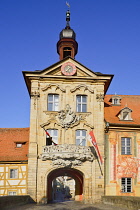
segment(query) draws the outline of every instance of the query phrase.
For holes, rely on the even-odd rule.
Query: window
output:
[[[132,110],[130,108],[126,107],[124,108],[120,111],[120,112],[119,116],[118,116],[120,120],[132,120],[131,115]]]
[[[122,192],[124,193],[128,193],[132,192],[132,178],[122,178],[121,180]]]
[[[86,130],[76,130],[76,145],[79,145],[86,146]]]
[[[129,120],[129,112],[123,112],[123,120]]]
[[[16,147],[19,148],[23,147],[22,146],[22,143],[16,143]]]
[[[59,95],[55,94],[49,94],[48,97],[48,111],[58,111],[59,101]]]
[[[113,95],[111,99],[112,103],[112,105],[113,105],[117,106],[121,104],[121,97],[116,94],[114,95]]]
[[[130,155],[131,153],[131,138],[126,137],[128,138],[122,137],[121,140],[121,154],[124,155]]]
[[[71,51],[73,50],[69,47],[65,47],[63,53],[63,58],[68,57],[66,56],[71,56]]]
[[[118,104],[118,99],[116,97],[114,100],[114,105]]]
[[[18,178],[18,169],[10,169],[10,178]]]
[[[87,112],[87,96],[83,95],[78,95],[76,96],[77,108],[77,112]]]
[[[8,195],[12,196],[13,195],[17,195],[17,192],[13,191],[9,191],[8,194]]]
[[[47,131],[50,134],[50,138],[47,138],[47,140],[46,140],[46,145],[51,145],[55,143],[55,144],[58,144],[58,130],[55,129],[49,129]],[[50,139],[50,138],[52,138]],[[52,142],[52,141],[54,141]],[[53,142],[55,142],[53,143]]]

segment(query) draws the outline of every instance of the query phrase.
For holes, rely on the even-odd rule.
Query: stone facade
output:
[[[40,202],[47,202],[48,198],[47,196],[49,189],[47,186],[48,175],[56,169],[63,169],[64,173],[72,173],[72,170],[82,175],[83,182],[80,187],[82,188],[82,195],[76,196],[76,200],[84,200],[84,202],[91,202],[98,201],[104,193],[104,163],[100,166],[94,151],[90,151],[91,142],[88,139],[88,135],[91,130],[94,130],[99,149],[102,156],[104,158],[104,94],[108,86],[112,76],[110,75],[97,74],[91,71],[75,60],[71,58],[67,58],[42,71],[34,72],[24,72],[25,79],[31,96],[30,123],[30,133],[28,167],[28,192],[35,201]],[[58,132],[58,146],[46,146],[46,134],[44,130],[48,130],[51,129],[56,129]],[[49,94],[56,94],[59,96],[58,111],[48,111],[48,98]],[[76,107],[76,96],[87,96],[87,110],[84,112],[77,112]],[[67,62],[72,63],[76,68],[76,74],[72,76],[66,76],[61,73],[61,66]],[[82,130],[86,131],[86,147],[76,145],[76,130]],[[57,153],[53,153],[57,147]],[[48,148],[51,148],[50,152],[48,152]]]

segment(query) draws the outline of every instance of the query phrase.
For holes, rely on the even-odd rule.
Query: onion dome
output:
[[[76,41],[76,34],[73,29],[70,28],[70,12],[71,11],[67,10],[66,15],[66,25],[65,29],[64,29],[60,32],[58,44],[57,42],[57,51],[60,57],[60,61],[61,60],[66,57],[68,56],[72,56],[70,57],[75,58],[76,53],[77,55],[78,47],[78,43]]]

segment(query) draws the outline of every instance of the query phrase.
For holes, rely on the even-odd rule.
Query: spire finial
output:
[[[67,23],[66,24],[66,28],[70,28],[70,23],[69,25],[70,19],[70,5],[67,1],[66,4],[68,7],[68,9],[66,13],[66,19]]]

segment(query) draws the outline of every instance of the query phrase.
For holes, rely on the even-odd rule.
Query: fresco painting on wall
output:
[[[138,173],[138,168],[140,164],[140,163],[139,159],[132,157],[126,157],[119,155],[118,154],[117,163],[117,177],[120,178],[125,177],[129,177],[136,178],[136,177]]]

